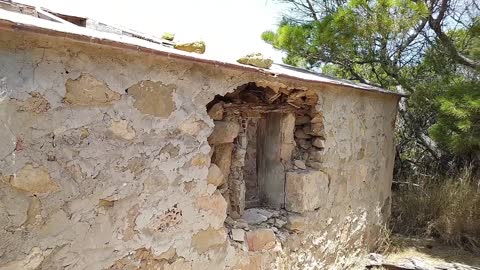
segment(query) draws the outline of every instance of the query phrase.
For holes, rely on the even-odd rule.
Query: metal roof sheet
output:
[[[318,73],[282,64],[273,64],[270,69],[263,69],[234,62],[216,59],[210,56],[203,55],[185,52],[141,39],[111,33],[107,33],[81,27],[71,24],[64,24],[50,21],[23,14],[8,11],[0,9],[0,28],[3,31],[24,31],[42,35],[54,36],[64,38],[95,44],[104,45],[113,47],[127,49],[160,55],[165,57],[215,65],[229,69],[236,69],[270,75],[274,77],[280,77],[296,81],[343,86],[365,91],[369,91],[401,97],[405,96],[404,94],[392,92],[378,87],[346,80],[331,77]]]

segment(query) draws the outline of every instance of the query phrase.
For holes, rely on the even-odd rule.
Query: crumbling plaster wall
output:
[[[0,269],[179,269],[349,269],[375,240],[375,234],[388,214],[393,161],[393,129],[397,98],[382,94],[361,92],[346,88],[301,84],[257,74],[169,59],[151,55],[17,32],[1,32],[0,40]],[[264,231],[252,231],[247,234],[248,247],[231,240],[224,226],[226,203],[214,184],[206,184],[210,164],[208,138],[213,128],[213,122],[206,113],[205,106],[216,94],[223,95],[241,85],[252,81],[261,82],[271,81],[283,87],[317,90],[319,111],[323,111],[326,137],[322,170],[329,176],[329,184],[321,209],[303,214],[291,214],[285,227],[270,240]],[[256,252],[247,250],[256,242],[260,248]]]

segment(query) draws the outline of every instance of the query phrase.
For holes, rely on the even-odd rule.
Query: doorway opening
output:
[[[226,180],[219,188],[229,204],[228,211],[233,218],[240,217],[245,209],[263,207],[278,209],[285,208],[285,183],[286,172],[291,170],[304,169],[311,163],[308,156],[314,136],[306,133],[312,134],[312,126],[310,120],[320,115],[313,109],[317,103],[317,95],[313,92],[295,89],[273,89],[269,87],[259,86],[254,83],[248,83],[239,87],[235,91],[224,96],[217,96],[207,106],[207,111],[215,123],[215,129],[208,141],[212,147],[212,162],[220,168]]]

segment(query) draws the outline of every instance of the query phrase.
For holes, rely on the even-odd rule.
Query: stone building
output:
[[[393,134],[397,105],[400,95],[370,86],[336,79],[282,65],[273,65],[269,70],[220,61],[180,51],[143,39],[102,32],[0,9],[0,269],[355,269],[364,254],[374,247],[389,213],[394,154]]]

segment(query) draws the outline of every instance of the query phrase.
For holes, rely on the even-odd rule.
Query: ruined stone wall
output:
[[[32,34],[1,32],[0,40],[0,269],[297,269],[349,269],[375,240],[377,230],[388,214],[393,161],[393,129],[397,98],[383,94],[362,92],[346,88],[300,84],[256,74],[173,60],[151,55],[79,43],[58,38],[39,37]],[[225,225],[227,203],[217,188],[224,181],[218,168],[212,169],[208,139],[214,125],[204,106],[217,94],[223,95],[240,85],[250,82],[268,83],[273,79],[272,86],[315,90],[318,96],[318,110],[323,112],[325,139],[321,171],[328,176],[328,184],[320,193],[322,206],[316,210],[300,214],[278,212],[266,217],[280,228],[250,228],[244,224]]]

